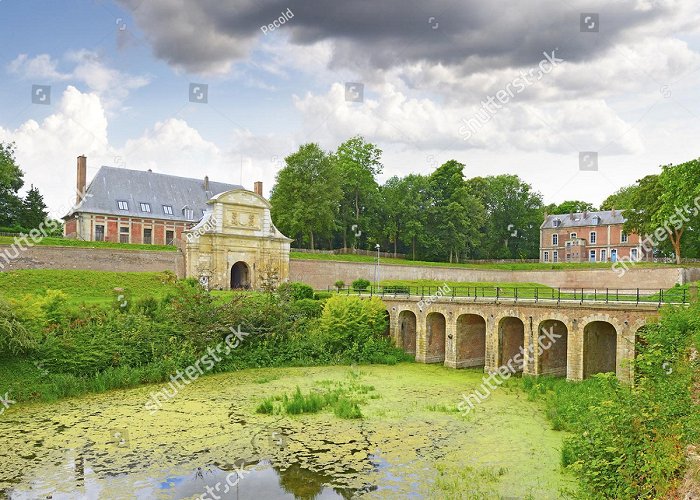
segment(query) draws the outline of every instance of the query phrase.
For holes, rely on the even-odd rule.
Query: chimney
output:
[[[77,173],[76,196],[76,205],[80,203],[84,199],[85,195],[86,187],[86,175],[87,165],[86,156],[82,155],[77,157]]]
[[[586,209],[583,213],[583,219],[586,220],[588,216],[589,215],[587,210]]]
[[[208,176],[205,176],[204,179],[204,189],[205,191],[209,191],[210,189],[209,184],[209,180]]]
[[[260,181],[258,181],[254,183],[254,191],[257,195],[262,196],[263,196],[263,183]]]
[[[572,212],[570,212],[569,216],[571,220],[575,220],[574,213]]]
[[[614,207],[612,207],[611,214],[612,217],[615,217],[616,215],[616,211]]]

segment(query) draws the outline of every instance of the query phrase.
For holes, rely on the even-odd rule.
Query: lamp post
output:
[[[379,290],[378,289],[379,277],[379,269],[380,249],[380,245],[378,244],[377,243],[375,247],[377,251],[377,259],[375,269],[375,289]]]

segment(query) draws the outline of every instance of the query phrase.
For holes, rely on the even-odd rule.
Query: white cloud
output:
[[[147,86],[151,79],[145,75],[134,76],[109,67],[96,52],[83,49],[66,53],[63,58],[66,63],[73,66],[70,71],[62,72],[58,70],[59,61],[46,54],[41,54],[31,58],[26,54],[19,54],[8,66],[8,70],[24,79],[35,80],[34,83],[41,84],[56,82],[71,82],[76,85],[80,83],[85,84],[90,91],[96,93],[101,97],[108,112],[114,112],[120,109],[131,91]]]

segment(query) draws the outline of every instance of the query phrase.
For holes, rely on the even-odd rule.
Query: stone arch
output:
[[[524,352],[525,346],[524,323],[520,318],[512,316],[507,316],[500,319],[498,329],[498,343],[499,347],[498,354],[498,367],[506,365],[513,366],[516,372],[522,372],[524,367],[524,356],[520,353]]]
[[[482,366],[485,364],[486,342],[486,321],[481,315],[475,314],[462,314],[457,318],[456,337],[456,368]]]
[[[426,354],[425,363],[441,363],[445,362],[446,322],[445,316],[442,313],[436,312],[430,312],[426,318]]]
[[[404,310],[399,313],[398,319],[399,325],[398,340],[397,345],[408,354],[415,356],[416,352],[417,324],[417,319],[415,313],[409,310]]]
[[[389,337],[391,336],[391,315],[389,311],[385,309],[384,314],[384,316],[386,324],[383,333],[384,336]]]
[[[566,325],[563,321],[556,319],[547,319],[540,322],[537,332],[537,341],[534,347],[538,356],[538,374],[544,375],[561,376],[567,376],[567,361],[568,329]]]
[[[247,263],[242,261],[238,261],[232,266],[230,275],[231,273],[230,289],[248,289],[251,285],[251,281],[250,268]]]
[[[614,325],[607,321],[596,320],[586,324],[583,331],[583,379],[587,378],[595,374],[610,372],[616,373],[617,363],[617,340],[618,336],[617,331]]]

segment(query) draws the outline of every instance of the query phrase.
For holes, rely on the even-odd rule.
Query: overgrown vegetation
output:
[[[578,383],[548,378],[523,378],[522,382],[532,398],[543,398],[546,402],[548,415],[555,428],[572,432],[573,436],[566,440],[562,452],[562,463],[578,476],[583,486],[582,495],[586,497],[620,499],[662,498],[670,494],[677,485],[684,471],[686,446],[700,441],[700,408],[693,398],[693,382],[697,383],[700,367],[696,354],[700,341],[700,306],[696,303],[690,308],[667,308],[658,323],[646,326],[640,334],[635,369],[636,378],[633,386],[619,383],[613,374],[602,374]]]
[[[2,394],[8,391],[16,401],[47,400],[90,392],[163,381],[178,370],[189,366],[235,331],[248,333],[238,347],[214,366],[212,372],[275,366],[301,366],[360,363],[394,363],[408,359],[384,334],[387,327],[384,308],[379,300],[361,300],[355,297],[314,298],[313,290],[306,285],[294,284],[280,292],[262,293],[233,293],[215,298],[194,280],[171,281],[171,275],[120,275],[132,286],[119,288],[118,273],[102,273],[103,283],[94,272],[84,272],[84,277],[66,272],[62,290],[47,289],[41,282],[42,272],[0,273],[0,381]]]
[[[375,394],[368,394],[374,391],[373,386],[359,384],[356,380],[348,383],[328,381],[320,382],[321,388],[312,390],[307,394],[302,393],[298,386],[292,395],[285,394],[266,397],[256,408],[256,413],[267,414],[282,414],[295,415],[313,413],[317,413],[329,407],[337,417],[345,419],[358,419],[363,417],[359,405],[364,403],[367,397],[372,398],[379,397]]]

